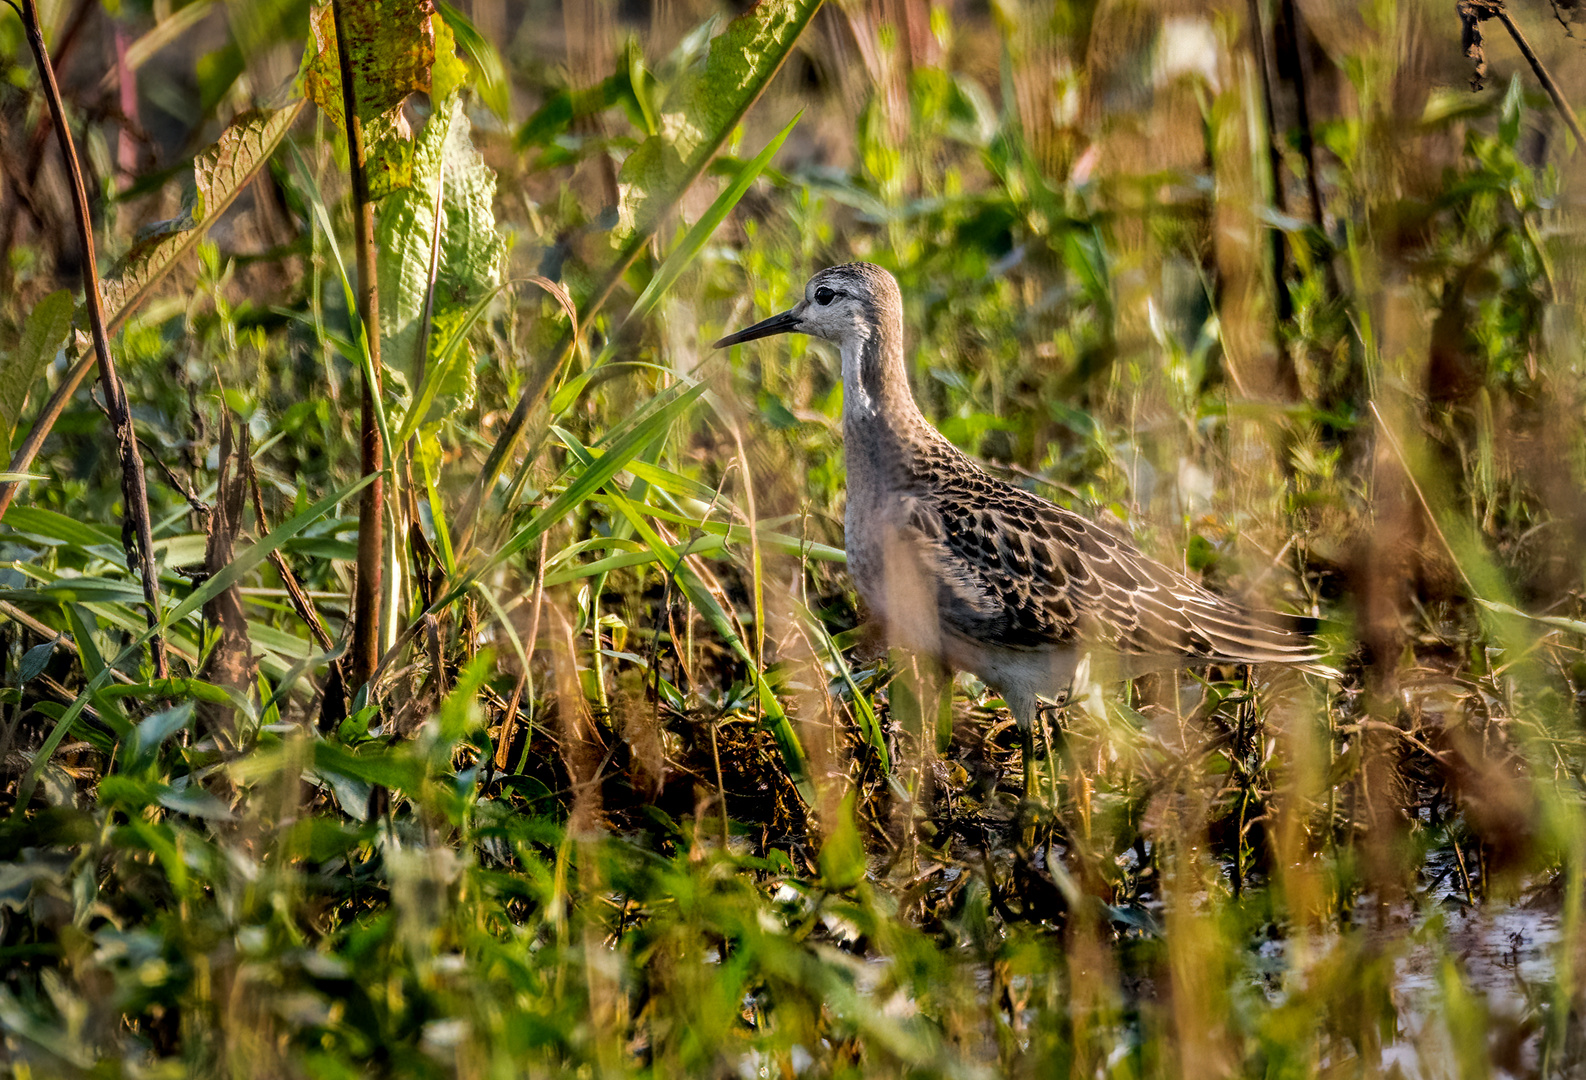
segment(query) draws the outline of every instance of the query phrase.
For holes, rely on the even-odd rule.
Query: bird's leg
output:
[[[1038,716],[1038,704],[1033,694],[1021,694],[1004,692],[1004,699],[1015,720],[1020,733],[1024,780],[1023,796],[1028,799],[1034,791],[1035,725]]]
[[[1023,770],[1023,790],[1017,817],[1021,823],[1019,830],[1019,846],[1026,851],[1034,850],[1036,832],[1034,795],[1036,790],[1035,775],[1035,724],[1038,714],[1035,696],[1010,696],[1005,697],[1020,733]]]
[[[1038,701],[1034,693],[1003,690],[1004,700],[1017,725],[1020,734],[1023,769],[1023,792],[1018,816],[1022,823],[1019,830],[1021,846],[1026,850],[1033,850],[1037,828],[1038,802],[1036,798],[1036,746],[1035,729],[1040,717]]]

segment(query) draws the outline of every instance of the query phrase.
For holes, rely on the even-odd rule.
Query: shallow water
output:
[[[1454,1033],[1447,1029],[1455,1010],[1445,1008],[1459,984],[1451,984],[1443,969],[1450,960],[1464,990],[1479,999],[1484,1007],[1487,1048],[1495,1066],[1494,1076],[1531,1076],[1537,1071],[1542,1025],[1537,1022],[1540,999],[1555,975],[1556,950],[1563,935],[1556,901],[1536,898],[1506,902],[1494,901],[1474,906],[1449,900],[1413,920],[1415,931],[1436,930],[1427,924],[1441,918],[1443,933],[1413,933],[1401,939],[1409,948],[1395,961],[1393,991],[1399,1019],[1399,1037],[1383,1047],[1382,1067],[1398,1067],[1406,1077],[1441,1077],[1458,1062]]]

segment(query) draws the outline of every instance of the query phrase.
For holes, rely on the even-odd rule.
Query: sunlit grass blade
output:
[[[551,586],[611,572],[616,570],[648,565],[659,561],[670,569],[672,563],[667,557],[680,558],[684,555],[703,555],[716,554],[726,549],[726,540],[723,536],[706,534],[695,540],[676,543],[659,552],[648,548],[613,555],[591,562],[561,569],[547,575],[545,585]]]
[[[324,234],[342,285],[346,307],[346,315],[357,342],[346,351],[349,359],[358,364],[369,386],[380,386],[382,381],[374,370],[368,342],[367,329],[359,315],[357,295],[343,260],[328,210],[310,169],[295,145],[288,143],[300,175],[304,193]],[[384,403],[377,394],[371,400],[377,426],[385,447],[394,448]],[[394,457],[387,455],[387,471],[390,467]]]
[[[477,71],[476,88],[480,98],[504,123],[510,120],[510,86],[501,57],[493,44],[484,37],[469,18],[445,0],[437,0],[436,8],[452,31],[459,45],[473,62]]]
[[[652,441],[663,434],[673,421],[689,408],[707,390],[704,383],[685,387],[681,385],[665,392],[663,396],[672,395],[669,401],[626,435],[585,469],[562,493],[518,531],[478,569],[467,574],[431,607],[432,612],[441,610],[462,595],[479,577],[505,562],[535,542],[544,531],[563,519],[620,471]]]
[[[808,758],[787,714],[767,681],[754,653],[737,632],[721,606],[689,567],[683,554],[674,552],[649,523],[639,508],[613,484],[607,483],[604,494],[648,545],[690,602],[729,648],[749,669],[762,707],[764,723],[777,743],[784,765],[806,805],[813,805],[815,797]],[[587,449],[568,437],[567,448],[592,468],[595,462]]]
[[[861,736],[877,757],[879,768],[883,775],[890,774],[892,767],[884,733],[869,696],[860,689],[845,658],[822,621],[800,603],[797,613],[825,654],[825,658],[836,670],[839,677],[848,690]]]
[[[444,380],[449,362],[493,301],[504,291],[516,283],[510,280],[492,288],[470,309],[465,317],[455,328],[435,357],[427,364],[425,377],[404,417],[394,445],[403,445],[411,438],[423,421],[433,403]]]
[[[645,318],[697,256],[716,229],[732,211],[780,148],[804,113],[801,109],[788,123],[756,156],[741,167],[737,174],[664,261],[633,305],[623,324]]]

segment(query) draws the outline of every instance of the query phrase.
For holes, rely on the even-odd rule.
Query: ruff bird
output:
[[[975,674],[1003,697],[1021,732],[1026,789],[1029,793],[1038,697],[1056,697],[1070,686],[1079,660],[1087,654],[1107,653],[1123,676],[1204,663],[1285,663],[1326,675],[1321,652],[1302,618],[1250,611],[1142,553],[1127,537],[989,474],[927,422],[915,403],[906,374],[902,299],[894,277],[876,265],[856,263],[824,269],[810,279],[797,306],[714,342],[719,349],[782,333],[800,332],[832,342],[840,351],[847,481],[845,544],[850,574],[870,614],[881,622],[889,642]]]

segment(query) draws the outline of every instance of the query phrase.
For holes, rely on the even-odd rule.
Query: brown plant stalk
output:
[[[101,381],[105,386],[106,402],[114,424],[122,476],[125,521],[123,535],[129,569],[136,566],[141,577],[148,625],[157,628],[161,614],[158,581],[153,559],[153,542],[143,462],[137,443],[126,392],[112,357],[98,276],[91,218],[82,174],[34,0],[21,0],[20,7],[8,0],[20,16],[36,64],[70,182],[81,251],[85,306]],[[151,657],[158,678],[169,678],[169,668],[163,636],[156,630],[149,639]]]
[[[373,209],[366,167],[366,150],[363,127],[358,115],[351,47],[344,12],[346,0],[332,0],[343,100],[343,111],[348,142],[353,206],[354,239],[358,279],[357,305],[370,361],[361,378],[360,473],[375,476],[360,498],[350,686],[355,689],[370,682],[379,664],[383,567],[384,447],[376,419],[377,402],[382,391],[379,312]]]

